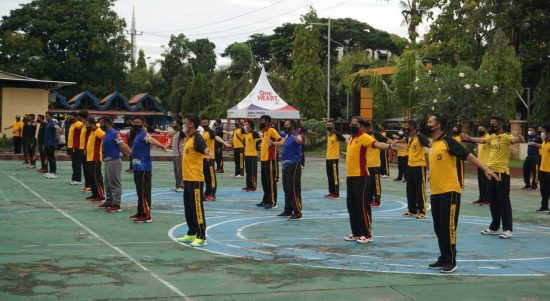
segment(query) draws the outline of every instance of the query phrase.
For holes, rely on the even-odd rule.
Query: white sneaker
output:
[[[56,179],[57,177],[57,175],[53,173],[50,173],[48,177],[46,178],[52,179]]]
[[[481,234],[484,235],[498,235],[501,233],[497,230],[492,230],[488,228],[488,229],[481,231]]]
[[[176,190],[174,191],[179,192],[184,192],[184,189],[182,188],[176,188]]]
[[[172,187],[171,189],[170,187],[170,191],[175,192],[177,191],[177,188],[176,187]]]
[[[68,179],[64,182],[71,184],[72,180],[73,179]]]
[[[349,241],[356,241],[359,237],[352,235],[354,234],[349,234],[348,236],[344,237],[344,240]]]
[[[44,177],[49,178],[50,174],[51,173],[46,173],[45,172]]]
[[[372,242],[373,240],[371,236],[368,237],[364,236],[360,236],[360,237],[356,239],[357,244],[358,243],[361,243],[366,244],[364,243]]]
[[[508,230],[504,231],[503,232],[500,236],[499,234],[499,238],[506,239],[508,239],[512,237],[512,231]]]
[[[241,175],[237,175],[237,176],[234,177],[236,178],[243,178],[245,177]]]
[[[82,183],[83,182],[76,181],[72,181],[68,184],[73,185],[81,185]]]
[[[382,178],[386,178],[390,176],[387,175],[381,175]]]

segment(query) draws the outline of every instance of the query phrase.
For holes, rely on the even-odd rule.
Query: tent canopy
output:
[[[278,119],[300,119],[300,112],[295,108],[287,104],[273,89],[268,80],[266,72],[262,66],[261,73],[257,83],[250,93],[240,102],[236,105],[228,110],[227,113],[229,119],[236,118],[248,118],[255,119],[259,118],[263,115],[268,115],[273,118]]]

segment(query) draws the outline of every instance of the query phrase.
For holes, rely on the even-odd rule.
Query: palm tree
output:
[[[417,28],[425,17],[427,21],[428,20],[433,20],[433,14],[430,10],[430,7],[422,0],[401,0],[400,3],[401,12],[404,18],[402,25],[403,26],[407,25],[408,29],[409,38],[411,42],[411,48],[416,45],[416,39],[418,36]]]

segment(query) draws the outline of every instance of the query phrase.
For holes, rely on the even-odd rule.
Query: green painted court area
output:
[[[169,230],[185,222],[181,208],[171,211],[163,200],[167,195],[153,195],[153,223],[136,225],[127,217],[135,212],[135,202],[123,198],[123,212],[110,214],[97,208],[98,204],[83,200],[87,196],[65,182],[70,176],[70,162],[59,162],[58,179],[49,180],[17,161],[1,161],[0,166],[0,300],[270,300],[549,300],[548,286],[550,282],[550,247],[539,242],[550,239],[550,215],[533,213],[539,206],[540,196],[538,191],[521,191],[522,179],[513,178],[511,195],[515,223],[529,226],[528,233],[519,229],[510,240],[489,239],[477,234],[487,226],[482,224],[490,216],[488,207],[473,206],[471,202],[477,200],[477,181],[474,174],[468,174],[460,214],[479,222],[458,232],[458,246],[459,274],[462,266],[489,266],[493,269],[505,268],[504,264],[485,262],[461,262],[461,242],[467,250],[477,250],[480,258],[489,258],[496,247],[511,261],[516,257],[530,265],[533,258],[523,258],[522,252],[537,255],[536,276],[485,276],[425,274],[427,261],[422,261],[410,272],[375,272],[358,269],[352,264],[333,267],[313,267],[296,261],[229,256],[191,248],[175,242],[169,237]],[[289,227],[282,223],[273,223],[266,236],[298,240],[309,234],[307,245],[316,239],[318,250],[339,250],[339,256],[345,257],[347,247],[366,256],[387,256],[388,260],[406,254],[410,259],[412,250],[420,249],[423,255],[437,257],[438,251],[427,220],[417,221],[423,225],[416,227],[415,221],[397,218],[402,211],[395,211],[395,220],[388,214],[373,212],[375,242],[365,245],[343,244],[343,237],[349,233],[345,218],[315,221],[323,231],[313,231],[308,215],[328,202],[327,208],[340,212],[345,212],[345,200],[329,201],[319,195],[318,199],[304,198],[304,219]],[[224,188],[234,191],[244,185],[244,180],[232,178],[233,162],[226,162],[226,173],[218,175],[218,201],[206,204],[206,225],[213,225],[222,212],[237,212],[240,219],[274,215],[282,211],[283,193],[279,185],[279,206],[274,212],[255,208],[252,198],[260,194],[243,194],[243,200],[235,200],[234,211],[229,200],[223,200]],[[325,191],[325,160],[311,157],[303,171],[302,186],[304,191]],[[154,162],[153,189],[166,189],[173,186],[172,162]],[[405,184],[392,181],[397,171],[392,167],[392,177],[382,179],[383,197],[401,199],[405,196]],[[391,252],[383,252],[385,239],[377,239],[377,233],[392,234],[404,237],[402,241],[392,239]],[[123,188],[126,193],[134,191],[132,174],[123,173]],[[257,241],[261,240],[262,228],[255,228],[252,233]],[[219,247],[212,240],[205,249]],[[415,238],[415,245],[411,246],[408,236]],[[223,224],[210,231],[221,231]],[[345,192],[344,180],[340,192]]]

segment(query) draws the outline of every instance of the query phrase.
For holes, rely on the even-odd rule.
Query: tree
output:
[[[251,49],[247,43],[233,43],[227,47],[222,56],[231,58],[231,64],[228,70],[232,78],[237,79],[242,77],[250,73],[251,68],[253,64],[253,55]]]
[[[547,65],[545,69],[543,70],[541,79],[535,91],[534,98],[534,103],[532,121],[536,124],[541,125],[550,122],[550,67]]]
[[[409,33],[409,39],[411,43],[411,47],[416,47],[416,40],[418,36],[417,28],[422,22],[424,18],[429,19],[427,20],[433,19],[433,12],[429,10],[432,6],[434,1],[432,0],[402,0],[400,2],[401,12],[404,18],[403,24],[407,25],[408,35]]]
[[[202,73],[198,73],[193,79],[187,90],[183,99],[181,111],[185,113],[190,112],[200,113],[203,108],[212,101],[212,87],[207,75]]]
[[[306,118],[320,118],[324,116],[326,111],[325,95],[324,90],[325,86],[321,84],[324,77],[320,62],[321,46],[319,40],[320,33],[317,26],[311,26],[310,29],[306,28],[309,24],[317,22],[317,16],[312,7],[309,12],[301,18],[303,23],[297,26],[295,32],[295,40],[293,41],[292,64],[291,72],[292,76],[291,86],[293,103],[295,104]]]
[[[11,11],[9,16],[2,17],[0,29],[0,68],[5,70],[35,78],[74,81],[78,84],[65,90],[72,93],[84,90],[90,90],[97,95],[107,94],[124,86],[126,81],[125,66],[129,58],[129,44],[124,35],[125,22],[111,9],[115,0],[91,0],[87,1],[71,0],[64,1],[46,0],[35,0]]]

